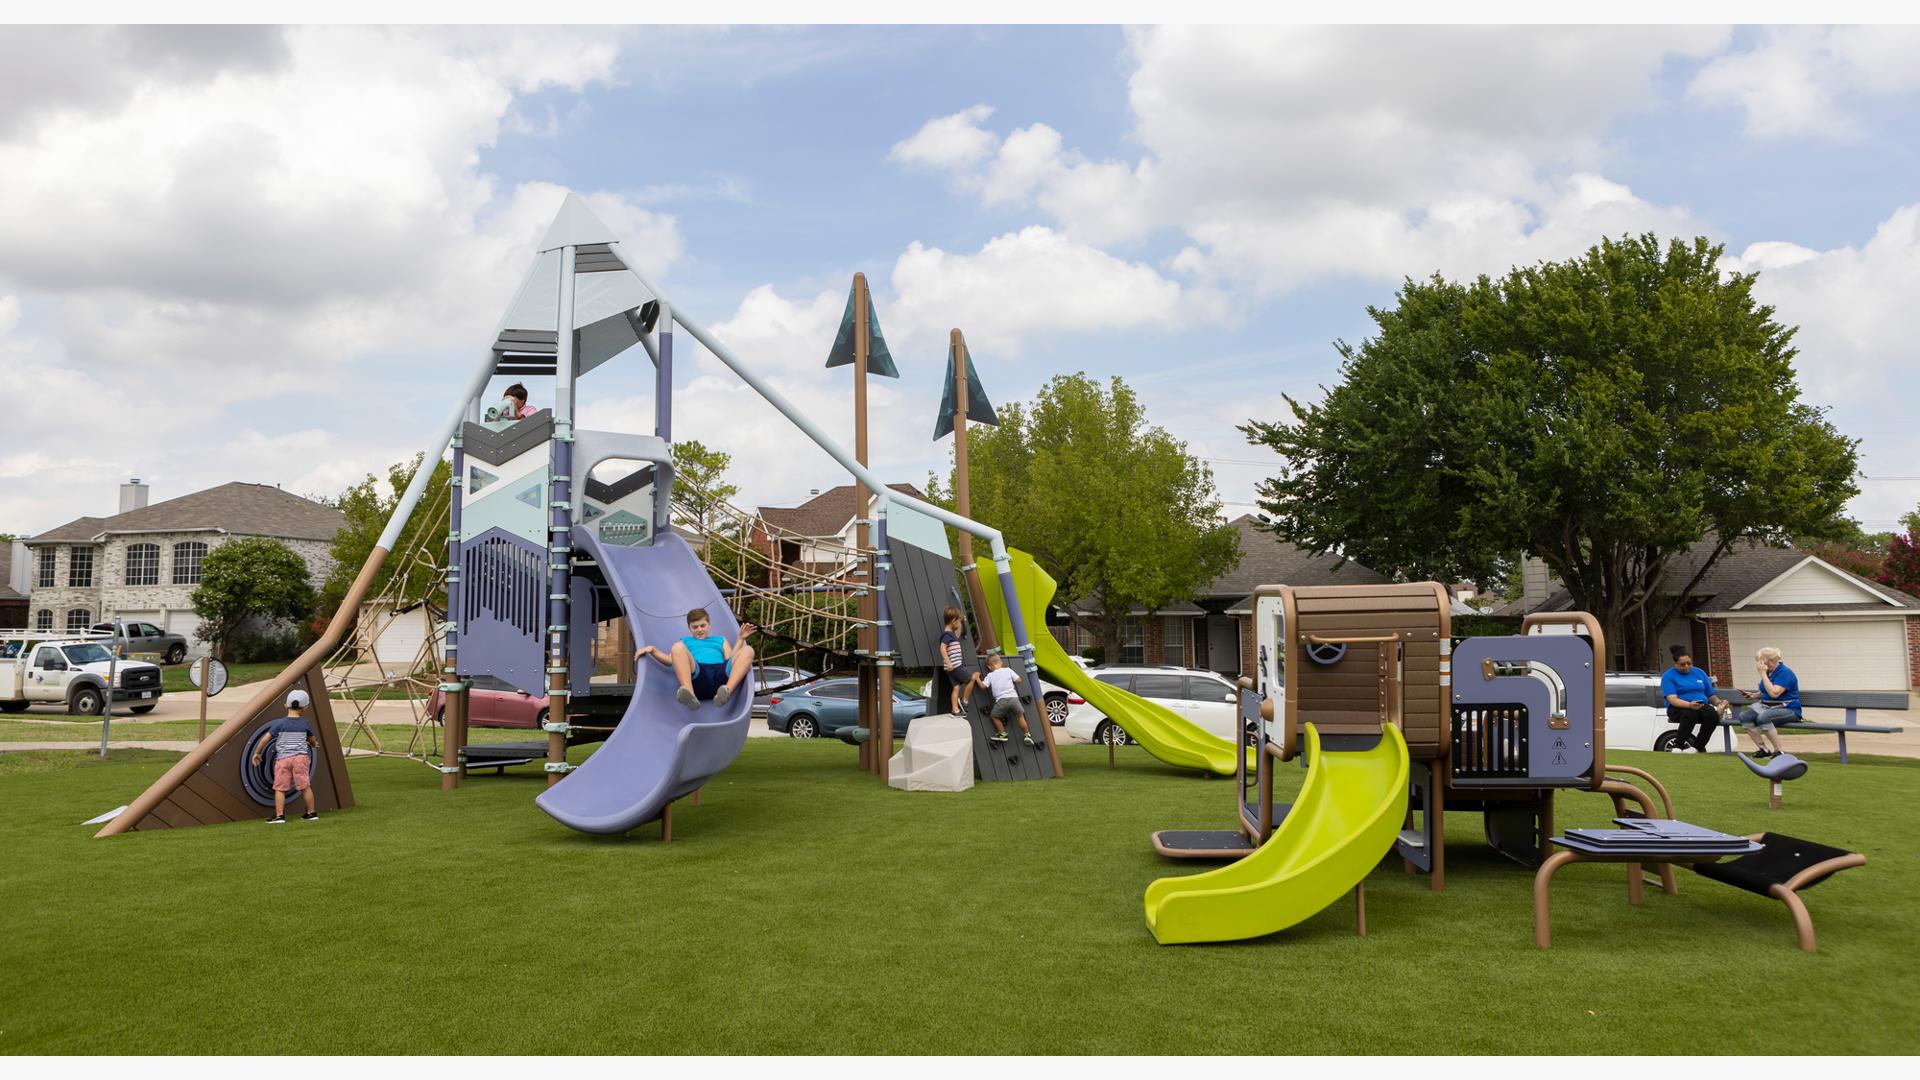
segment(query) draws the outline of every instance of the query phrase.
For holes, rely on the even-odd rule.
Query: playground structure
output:
[[[635,640],[667,647],[690,606],[707,606],[720,633],[737,628],[734,611],[753,611],[794,645],[818,645],[843,656],[849,638],[861,672],[862,712],[874,737],[861,749],[865,767],[884,778],[891,749],[890,684],[894,662],[928,635],[895,631],[925,625],[922,604],[944,605],[954,589],[889,601],[887,576],[897,554],[924,553],[953,580],[944,527],[987,542],[999,579],[1000,601],[1012,615],[1010,660],[1023,672],[1037,722],[1039,690],[1008,550],[1000,531],[886,487],[866,466],[863,422],[856,454],[848,452],[649,281],[580,198],[569,193],[537,249],[538,253],[336,613],[316,642],[96,834],[265,818],[258,800],[215,800],[205,793],[240,775],[248,738],[279,714],[288,691],[303,685],[315,699],[315,725],[323,750],[314,783],[325,810],[352,806],[341,738],[326,702],[325,665],[354,632],[358,612],[422,496],[434,463],[452,449],[453,482],[447,542],[443,691],[446,705],[443,787],[459,785],[470,676],[484,674],[549,698],[565,715],[549,718],[542,810],[585,832],[622,832],[656,819],[666,828],[673,800],[695,792],[739,753],[750,714],[751,679],[726,710],[661,704],[672,677],[654,664],[636,667],[629,682],[597,680],[592,659],[597,626],[621,616]],[[837,580],[759,580],[738,560],[717,585],[714,572],[676,533],[672,451],[674,329],[686,331],[854,477],[862,502],[871,492],[871,543]],[[639,345],[654,366],[655,412],[652,434],[591,431],[574,424],[578,380]],[[858,277],[830,367],[848,355],[856,369],[856,418],[863,417],[866,365],[885,349],[862,277]],[[553,407],[525,419],[488,421],[483,398],[494,377],[553,376]],[[606,744],[578,770],[566,760],[570,744],[601,740]],[[616,461],[630,471],[602,480],[594,469]],[[900,535],[898,552],[890,548],[890,522]],[[618,768],[645,758],[645,771]]]

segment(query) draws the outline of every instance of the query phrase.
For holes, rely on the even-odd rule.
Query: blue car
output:
[[[771,696],[766,719],[770,730],[787,734],[794,738],[810,738],[837,735],[841,730],[858,727],[858,679],[848,677],[825,680]],[[893,709],[894,736],[904,737],[909,721],[926,714],[927,700],[895,689]]]

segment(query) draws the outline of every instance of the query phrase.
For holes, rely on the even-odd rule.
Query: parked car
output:
[[[858,679],[848,677],[822,680],[791,691],[772,695],[767,718],[768,729],[797,738],[807,738],[835,735],[842,729],[858,727]],[[909,721],[926,714],[927,700],[896,688],[893,695],[893,727],[895,737],[904,737]]]
[[[162,695],[160,668],[152,663],[115,658],[110,649],[110,638],[85,634],[8,631],[0,633],[0,711],[23,711],[33,704],[58,704],[74,715],[99,714],[110,670],[114,683],[113,697],[116,702],[128,702],[134,714],[151,713]]]
[[[1085,706],[1085,700],[1043,678],[1040,681],[1044,715],[1051,726],[1059,727],[1065,724],[1073,706]],[[1069,658],[1084,670],[1089,670],[1093,666],[1085,658],[1075,655]]]
[[[1231,741],[1239,739],[1238,692],[1234,684],[1224,676],[1206,670],[1177,667],[1140,665],[1091,668],[1089,674],[1099,681],[1155,702],[1215,736]],[[1068,735],[1081,740],[1099,743],[1132,741],[1125,732],[1088,703],[1074,695],[1070,700],[1064,728]]]
[[[816,678],[816,673],[803,669],[792,667],[768,665],[754,668],[755,692],[752,704],[752,715],[756,718],[767,718],[773,695],[784,692],[788,689],[797,690]]]
[[[120,623],[117,631],[115,622],[100,622],[91,627],[94,631],[111,635],[118,633],[123,656],[150,655],[160,657],[163,664],[176,665],[184,662],[190,645],[183,635],[166,631],[149,622],[129,621]]]
[[[539,729],[548,719],[548,697],[544,694],[530,694],[492,676],[478,675],[470,677],[474,685],[469,692],[469,727]],[[428,696],[428,712],[438,721],[444,721],[444,700],[437,686]]]

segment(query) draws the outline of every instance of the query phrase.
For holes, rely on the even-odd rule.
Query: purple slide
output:
[[[536,805],[566,826],[588,833],[618,834],[661,817],[666,805],[697,790],[736,759],[747,737],[753,696],[751,672],[724,709],[703,701],[697,710],[688,710],[674,698],[678,685],[673,672],[648,659],[638,662],[632,700],[613,734],[582,764],[536,798]],[[710,613],[712,632],[738,643],[738,624],[699,559],[682,538],[669,532],[659,536],[651,547],[605,546],[592,532],[576,526],[572,545],[597,563],[630,624],[635,642],[665,649],[686,633],[686,612],[700,606]]]

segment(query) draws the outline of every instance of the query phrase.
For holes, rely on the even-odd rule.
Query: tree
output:
[[[1603,243],[1566,262],[1542,263],[1464,285],[1435,278],[1405,282],[1392,309],[1369,308],[1378,332],[1355,349],[1340,341],[1341,379],[1317,405],[1288,400],[1294,421],[1251,421],[1241,430],[1289,459],[1288,471],[1258,485],[1279,536],[1318,552],[1337,551],[1379,571],[1411,578],[1488,579],[1502,555],[1520,551],[1540,557],[1635,663],[1652,663],[1657,629],[1680,611],[1710,567],[1741,541],[1780,543],[1830,524],[1853,494],[1857,443],[1840,435],[1815,408],[1800,401],[1794,370],[1793,332],[1753,299],[1754,274],[1722,274],[1720,248],[1700,239],[1666,245],[1647,235]],[[1663,581],[1675,557],[1710,539],[1708,555],[1676,590]]]
[[[304,560],[285,545],[267,537],[249,537],[230,541],[214,548],[203,559],[201,582],[192,595],[193,608],[202,621],[196,636],[211,643],[221,660],[229,660],[235,631],[252,616],[299,622],[313,611],[315,596]]]
[[[1222,520],[1210,470],[1162,428],[1149,426],[1135,392],[1117,377],[1105,387],[1082,373],[1054,377],[1029,404],[1015,402],[998,409],[1000,425],[969,428],[970,508],[975,519],[1001,528],[1009,544],[1026,551],[1060,584],[1056,603],[1088,602],[1095,610],[1108,647],[1119,640],[1121,620],[1133,609],[1154,610],[1172,601],[1190,599],[1201,586],[1236,565],[1240,556],[1236,531]],[[952,474],[944,484],[930,477],[933,500],[952,507]]]
[[[347,523],[336,535],[329,551],[335,563],[320,592],[320,609],[329,616],[337,610],[371,552],[423,458],[418,454],[410,461],[391,464],[384,480],[372,474],[327,502],[342,512]],[[445,564],[447,537],[451,529],[448,503],[452,464],[444,460],[437,462],[421,497],[370,591],[376,593],[386,588],[404,567],[407,577],[401,586],[401,607],[426,599],[438,592],[439,568]],[[402,556],[407,552],[424,553],[421,559],[409,561]]]
[[[1887,553],[1875,579],[1883,584],[1913,595],[1920,595],[1920,523],[1912,523],[1904,535],[1894,535],[1890,540]]]
[[[714,510],[731,501],[739,492],[738,487],[725,481],[724,475],[731,462],[731,455],[723,451],[710,450],[697,440],[675,442],[671,450],[676,501],[684,506],[688,521],[703,537],[710,531]]]

